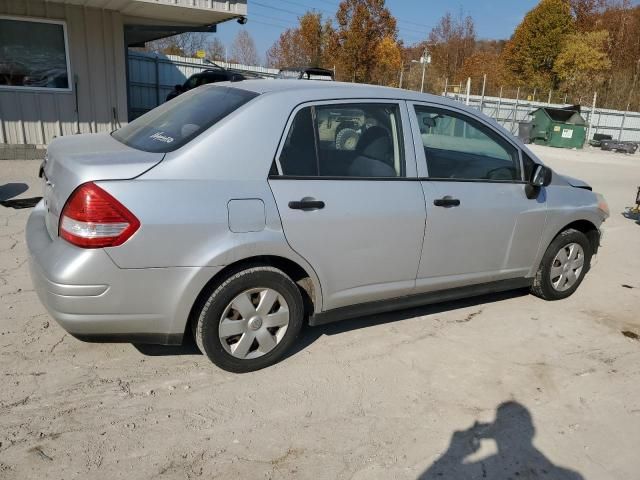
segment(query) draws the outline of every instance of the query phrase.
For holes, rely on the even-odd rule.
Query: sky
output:
[[[474,18],[478,37],[482,39],[507,39],[529,10],[537,4],[537,0],[441,0],[387,0],[387,6],[398,21],[399,36],[408,45],[425,39],[431,29],[446,12],[457,15],[461,12]],[[297,26],[297,18],[309,10],[316,10],[328,17],[334,18],[339,2],[338,0],[277,0],[248,0],[248,23],[243,27],[234,21],[228,22],[218,25],[217,36],[229,47],[240,29],[245,27],[254,39],[263,61],[265,53],[285,29]]]

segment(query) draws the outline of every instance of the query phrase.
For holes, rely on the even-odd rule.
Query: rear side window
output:
[[[290,176],[333,177],[403,177],[405,173],[403,141],[399,108],[396,104],[364,104],[351,104],[323,105],[303,108],[296,114],[285,141],[279,160],[283,175]]]
[[[170,152],[179,148],[198,136],[202,132],[257,96],[257,93],[229,87],[212,87],[192,90],[148,112],[112,134],[115,139],[133,148],[149,152],[160,153]]]

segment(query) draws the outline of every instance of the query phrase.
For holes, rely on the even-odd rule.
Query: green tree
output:
[[[568,92],[592,92],[602,85],[606,79],[606,75],[611,68],[611,62],[608,56],[607,51],[609,40],[609,34],[605,29],[586,33],[572,34],[566,38],[562,51],[558,54],[554,66],[554,72],[562,83],[563,89]]]
[[[553,69],[557,57],[561,52],[567,36],[575,31],[575,21],[572,15],[569,0],[541,0],[539,4],[527,14],[506,46],[502,57],[505,66],[518,84],[532,87],[545,88],[554,88],[557,84],[557,78]]]

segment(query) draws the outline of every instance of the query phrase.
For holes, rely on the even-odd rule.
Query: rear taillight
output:
[[[78,187],[71,195],[62,211],[59,224],[59,235],[66,240],[74,245],[85,248],[115,247],[122,244],[138,230],[140,222],[130,211],[111,195],[92,182],[88,182]]]

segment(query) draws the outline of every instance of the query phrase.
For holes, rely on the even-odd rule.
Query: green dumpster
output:
[[[563,108],[542,107],[528,114],[533,117],[531,131],[531,142],[536,144],[562,148],[583,148],[586,138],[587,123],[580,113],[580,105],[571,106]]]

